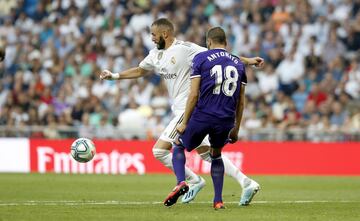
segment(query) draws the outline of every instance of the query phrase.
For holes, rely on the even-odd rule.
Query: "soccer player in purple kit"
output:
[[[207,45],[209,50],[199,53],[194,57],[192,67],[190,93],[186,105],[183,121],[176,127],[180,135],[178,140],[173,147],[173,166],[177,179],[177,184],[173,190],[167,197],[164,202],[164,206],[170,206],[176,203],[177,199],[188,191],[189,187],[185,180],[185,165],[186,159],[184,150],[191,151],[195,149],[201,143],[205,136],[209,135],[211,160],[211,174],[215,193],[213,203],[214,209],[224,209],[222,194],[224,174],[224,165],[221,155],[222,148],[229,142],[234,144],[237,140],[244,107],[246,78],[245,65],[241,62],[239,58],[227,52],[225,48],[227,43],[225,32],[220,27],[210,28],[207,34]],[[239,204],[247,206],[261,187],[254,181],[252,181],[244,199],[247,199]]]

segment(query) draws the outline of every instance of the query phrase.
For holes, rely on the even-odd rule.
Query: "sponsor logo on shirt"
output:
[[[160,76],[166,80],[175,79],[177,78],[177,74],[175,73],[169,73],[167,69],[165,68],[161,68],[161,69],[159,73]]]
[[[171,74],[169,73],[163,74],[165,73],[160,73],[160,76],[165,79],[176,79],[177,78],[177,74],[175,73]]]

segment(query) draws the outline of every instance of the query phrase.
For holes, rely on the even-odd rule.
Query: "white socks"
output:
[[[234,178],[241,186],[243,189],[245,180],[249,178],[239,170],[226,155],[222,155],[222,157],[225,169],[225,174],[226,174]],[[173,171],[172,158],[172,154],[169,150],[153,148],[152,150],[155,157],[157,159],[165,166]],[[199,177],[192,171],[187,167],[185,167],[185,175],[188,183],[191,184],[196,183],[199,181]],[[206,161],[211,163],[211,159],[209,150],[207,152],[200,154],[201,158]]]
[[[172,158],[172,154],[169,150],[154,148],[152,149],[154,157],[157,159],[165,166],[173,171]],[[189,184],[193,184],[199,182],[200,178],[192,171],[187,167],[185,165],[185,175],[186,179]]]
[[[248,177],[239,170],[226,155],[222,155],[222,157],[225,169],[225,174],[226,174],[232,177],[240,184],[243,189],[244,187],[244,182]],[[208,150],[207,152],[199,154],[203,160],[204,160],[211,163],[211,160],[210,153]]]

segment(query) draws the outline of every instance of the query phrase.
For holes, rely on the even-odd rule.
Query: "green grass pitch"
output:
[[[247,207],[238,206],[241,190],[238,184],[229,177],[225,177],[224,194],[224,199],[227,209],[219,211],[212,210],[212,200],[213,192],[211,178],[206,176],[207,186],[200,192],[195,201],[189,204],[183,204],[179,203],[170,208],[165,208],[161,203],[175,183],[175,177],[171,175],[69,175],[47,174],[0,174],[0,221],[34,220],[38,221],[47,220],[122,220],[131,221],[154,220],[158,221],[211,220],[242,220],[246,221],[251,220],[309,220],[313,221],[328,220],[360,220],[360,177],[327,177],[305,176],[252,176],[261,184],[262,189],[254,199],[252,204]]]

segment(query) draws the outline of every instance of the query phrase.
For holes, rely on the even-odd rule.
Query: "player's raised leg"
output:
[[[154,157],[160,161],[165,166],[173,171],[172,159],[172,155],[171,151],[172,147],[172,142],[174,142],[176,138],[177,140],[178,135],[176,131],[176,127],[177,123],[181,121],[182,117],[182,114],[177,114],[170,122],[163,132],[160,137],[155,144],[153,148],[153,153]],[[202,179],[192,171],[189,168],[185,167],[185,171],[186,181],[190,184],[196,184],[201,183]]]
[[[184,195],[181,200],[183,204],[184,203],[188,203],[195,199],[196,195],[204,188],[206,184],[205,180],[201,177],[199,176],[200,181],[196,183],[189,183],[189,191],[186,193]],[[200,148],[206,148],[205,151],[208,151],[209,149],[208,145],[203,147],[197,147]],[[210,153],[209,155],[208,153],[209,159],[210,164],[211,162]]]
[[[200,145],[204,137],[206,136],[208,128],[206,128],[207,125],[200,122],[195,122],[197,121],[193,120],[188,123],[185,133],[184,131],[173,145],[173,161],[172,159],[175,174],[177,178],[177,186],[174,188],[175,192],[170,193],[164,203],[168,201],[168,204],[173,204],[177,202],[178,197],[188,191],[188,187],[186,191],[180,192],[179,187],[184,186],[183,182],[185,179],[184,172],[185,162],[186,164],[185,152],[184,154],[185,149],[190,152]],[[198,191],[190,198],[194,199]],[[184,126],[183,124],[178,127]]]
[[[154,146],[152,151],[155,158],[161,162],[164,166],[172,170],[173,172],[173,168],[172,161],[173,155],[170,150],[171,150],[172,146],[170,142],[164,141],[159,139]],[[196,184],[200,182],[201,181],[200,177],[187,167],[185,167],[185,173],[186,179],[189,184]]]

